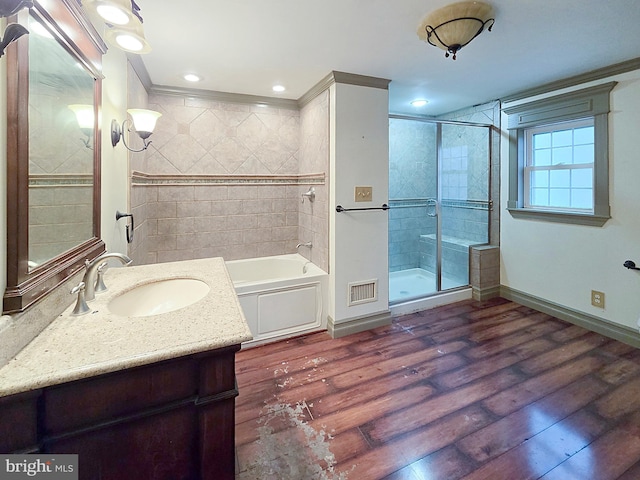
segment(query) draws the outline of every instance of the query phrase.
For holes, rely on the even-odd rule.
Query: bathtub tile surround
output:
[[[220,256],[230,260],[294,253],[296,243],[311,241],[315,248],[300,253],[327,269],[327,197],[325,185],[328,157],[322,118],[325,114],[327,99],[321,95],[299,110],[295,107],[287,108],[220,101],[204,96],[197,97],[152,93],[149,97],[149,107],[163,113],[145,157],[131,162],[138,169],[132,174],[131,207],[137,219],[136,233],[130,253],[137,263],[151,263]],[[316,190],[317,202],[301,204],[302,195],[312,184]],[[301,134],[310,137],[301,146]],[[308,119],[301,126],[301,116]]]

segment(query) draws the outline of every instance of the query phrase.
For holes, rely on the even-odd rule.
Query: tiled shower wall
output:
[[[489,171],[490,198],[495,206],[489,213],[489,243],[492,245],[499,245],[500,236],[499,231],[500,222],[499,209],[497,207],[500,203],[500,115],[500,101],[493,101],[485,104],[479,105],[443,115],[437,119],[487,124],[494,126],[491,130],[490,137],[491,163]]]
[[[498,129],[491,129],[487,140],[487,129],[473,129],[443,124],[442,129],[442,143],[443,159],[442,163],[443,225],[443,261],[449,275],[456,278],[467,278],[468,259],[468,245],[487,243],[487,226],[490,217],[490,237],[493,242],[498,240],[498,212],[488,210],[487,198],[498,202],[498,186],[499,162],[497,145],[499,141]],[[436,151],[436,125],[428,122],[412,122],[391,118],[390,123],[390,205],[395,206],[411,203],[400,199],[436,197],[435,173]],[[391,209],[389,213],[390,223],[390,271],[421,267],[432,271],[434,262],[433,256],[434,244],[435,220],[426,217],[424,208]],[[493,102],[444,115],[440,120],[452,120],[486,124],[499,126],[500,112],[499,102]],[[456,170],[463,172],[464,184],[457,185]],[[493,151],[491,167],[486,163],[489,147]],[[464,164],[456,166],[464,157]],[[461,190],[463,194],[457,195],[457,190]]]
[[[413,199],[436,198],[436,179],[434,175],[436,162],[436,127],[434,123],[412,122],[400,119],[391,118],[389,124],[390,133],[389,158],[389,200],[392,207],[412,204]],[[389,268],[391,272],[419,267],[421,258],[420,235],[436,233],[436,224],[433,218],[425,216],[425,207],[416,208],[392,208],[389,212]],[[426,149],[425,146],[434,146]]]
[[[317,97],[301,110],[218,101],[210,99],[156,93],[149,95],[148,107],[163,114],[152,137],[152,144],[142,159],[139,154],[132,155],[131,168],[152,178],[144,183],[134,176],[131,191],[131,205],[139,224],[130,252],[137,263],[150,263],[218,256],[230,260],[296,252],[296,243],[313,241],[313,249],[300,248],[300,252],[322,268],[327,268],[327,199],[325,183],[318,176],[299,178],[300,174],[318,174],[326,172],[328,163],[328,122],[326,93]],[[302,204],[301,194],[313,186],[316,191],[316,202]]]
[[[489,169],[489,178],[490,198],[494,207],[488,211],[489,221],[489,245],[472,247],[469,265],[469,276],[473,291],[474,298],[479,300],[489,298],[495,294],[495,289],[500,283],[500,257],[499,253],[500,235],[500,211],[497,207],[500,203],[500,139],[501,123],[500,116],[501,110],[499,101],[488,102],[488,103],[464,109],[444,115],[440,119],[489,124],[493,126],[490,133],[490,139],[491,163]],[[484,292],[489,292],[487,297]]]

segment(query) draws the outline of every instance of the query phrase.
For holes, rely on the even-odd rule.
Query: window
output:
[[[503,109],[508,116],[508,126],[510,135],[508,211],[515,217],[596,226],[602,226],[609,219],[608,130],[609,95],[616,82],[610,83]]]
[[[545,209],[553,211],[593,214],[594,127],[592,119],[577,121],[525,129],[524,205],[525,208]]]

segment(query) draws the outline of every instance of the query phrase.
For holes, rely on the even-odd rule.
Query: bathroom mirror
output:
[[[99,116],[101,100],[101,58],[106,49],[104,44],[85,15],[77,0],[34,1],[34,6],[9,20],[25,26],[31,32],[7,48],[7,285],[3,305],[3,313],[22,311],[83,267],[85,260],[93,258],[104,251],[104,244],[100,239],[100,133]]]

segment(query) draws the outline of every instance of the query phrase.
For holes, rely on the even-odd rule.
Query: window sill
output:
[[[508,208],[509,213],[515,218],[519,219],[534,220],[568,224],[601,227],[610,219],[610,216],[594,215],[566,213],[553,212],[519,208]]]

